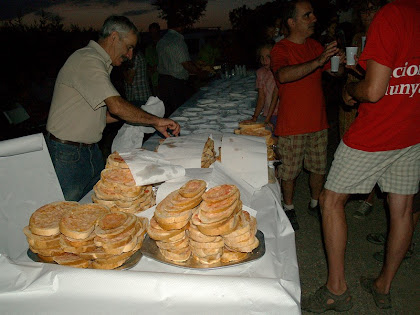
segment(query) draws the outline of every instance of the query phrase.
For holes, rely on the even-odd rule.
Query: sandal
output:
[[[372,211],[373,207],[374,206],[364,201],[363,202],[353,215],[355,218],[362,219],[369,215]]]
[[[366,236],[367,241],[368,241],[374,244],[380,245],[384,245],[386,242],[386,237],[387,237],[386,233],[371,233]]]
[[[392,307],[391,302],[391,297],[390,293],[386,294],[383,294],[376,291],[374,287],[374,283],[375,279],[371,278],[367,278],[362,276],[360,279],[360,283],[362,287],[364,290],[372,295],[375,303],[378,308],[383,309],[388,309]]]
[[[302,297],[301,309],[307,311],[317,313],[322,313],[327,311],[332,310],[339,312],[348,311],[353,307],[352,297],[348,288],[343,294],[339,295],[334,294],[329,291],[326,285],[324,285],[316,291],[313,295],[306,297]],[[328,304],[328,300],[333,300],[333,303]]]

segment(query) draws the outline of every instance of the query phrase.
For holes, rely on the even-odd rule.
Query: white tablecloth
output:
[[[59,265],[39,263],[31,261],[26,252],[28,247],[22,230],[28,223],[30,214],[44,203],[63,199],[57,180],[54,185],[48,184],[48,196],[39,201],[32,195],[27,196],[23,194],[14,196],[18,203],[11,200],[0,200],[0,234],[3,238],[0,242],[0,314],[12,313],[91,314],[123,313],[170,314],[300,314],[300,283],[296,256],[294,232],[281,206],[280,199],[280,191],[278,183],[268,185],[248,196],[246,205],[257,211],[258,228],[265,234],[266,254],[260,259],[246,264],[210,270],[193,270],[167,265],[143,256],[138,264],[128,271],[75,269]],[[43,163],[35,173],[38,177],[42,177],[44,168],[51,172],[51,164],[49,159],[46,167]],[[27,162],[30,153],[16,155],[13,163]],[[24,180],[21,187],[32,186],[40,181],[23,176]],[[9,162],[0,159],[0,171]],[[10,180],[2,176],[1,181]]]

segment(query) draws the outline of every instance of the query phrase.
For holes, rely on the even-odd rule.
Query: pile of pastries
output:
[[[45,205],[38,209],[31,215],[28,226],[23,229],[32,252],[37,254],[40,260],[44,262],[53,263],[79,268],[113,269],[124,264],[142,245],[148,224],[148,220],[129,213],[119,212],[112,212],[105,206],[98,204],[86,204],[82,205],[76,202],[60,201]]]
[[[148,235],[155,240],[163,257],[171,261],[182,262],[192,259],[201,264],[208,265],[219,263],[224,263],[246,259],[253,250],[258,247],[260,241],[256,238],[257,226],[256,219],[243,210],[238,188],[233,185],[222,185],[214,187],[206,191],[207,182],[200,180],[191,180],[179,189],[171,193],[157,205],[156,210],[148,228]]]
[[[105,205],[112,211],[118,211],[135,214],[145,210],[155,205],[155,196],[151,186],[137,186],[128,166],[118,152],[114,152],[108,156],[105,169],[101,173],[101,178],[95,185],[93,189],[92,201],[95,203]]]

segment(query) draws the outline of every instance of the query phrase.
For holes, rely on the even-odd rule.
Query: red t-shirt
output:
[[[326,129],[328,126],[326,114],[325,101],[322,88],[322,71],[329,67],[329,62],[323,69],[319,68],[312,73],[297,81],[281,84],[276,80],[279,91],[278,119],[275,130],[275,134],[279,136],[294,135],[314,132]],[[274,74],[280,68],[285,66],[305,63],[318,57],[324,50],[321,44],[315,40],[308,38],[304,44],[297,44],[285,39],[278,42],[273,48],[271,52],[271,67]]]
[[[385,96],[375,103],[364,103],[360,104],[358,116],[345,135],[343,139],[346,145],[355,149],[371,152],[394,150],[411,146],[420,142],[420,29],[419,0],[398,0],[387,5],[377,13],[368,31],[366,46],[359,60],[361,66],[366,70],[367,60],[372,60],[393,70]]]

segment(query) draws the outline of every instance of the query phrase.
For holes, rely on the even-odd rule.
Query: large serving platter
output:
[[[140,260],[142,256],[142,252],[138,249],[133,255],[129,257],[127,261],[126,261],[120,266],[113,269],[114,270],[128,270],[132,268],[137,265]],[[31,251],[31,249],[28,249],[27,252],[28,257],[35,262],[39,262],[43,263],[43,261],[39,258],[37,254]],[[52,263],[55,264],[57,263]]]
[[[192,269],[203,269],[208,270],[229,267],[249,263],[258,259],[262,257],[265,253],[265,241],[263,232],[258,229],[256,236],[259,241],[259,246],[250,253],[249,253],[247,258],[238,262],[229,262],[225,263],[219,262],[212,264],[202,264],[197,261],[191,257],[185,262],[177,262],[166,259],[160,252],[158,246],[157,248],[156,242],[147,235],[144,240],[141,250],[142,254],[147,257],[162,263],[183,268]]]

